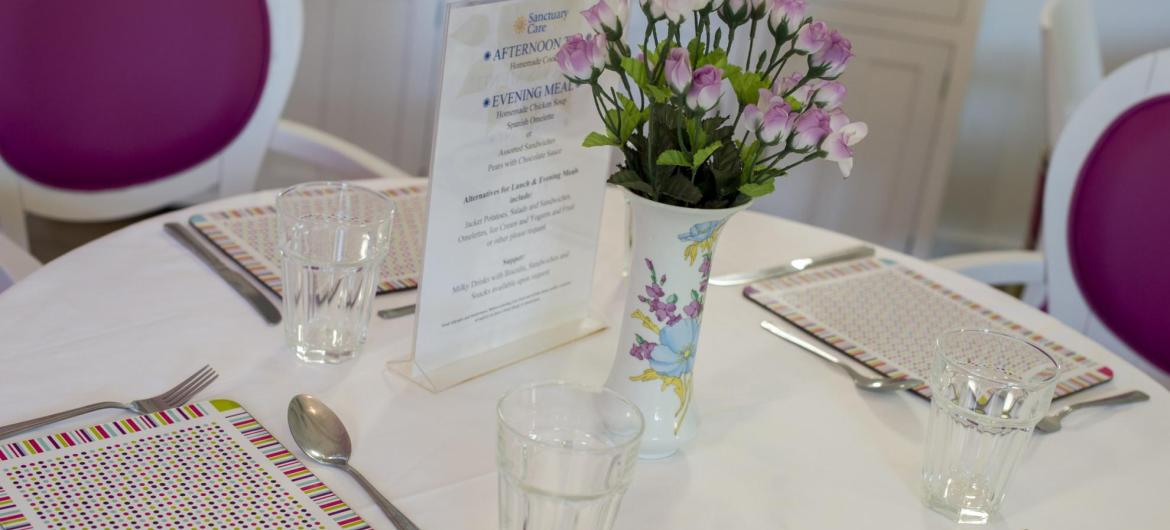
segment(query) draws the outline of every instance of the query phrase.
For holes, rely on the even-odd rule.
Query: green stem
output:
[[[752,157],[748,164],[747,170],[747,174],[745,182],[752,182],[752,178],[754,174],[755,166],[760,153],[764,149],[761,145],[760,147],[754,150]]]
[[[616,138],[618,138],[620,129],[615,129],[611,123],[607,116],[607,109],[605,107],[604,101],[599,97],[598,93],[604,94],[597,83],[592,84],[593,92],[592,90],[594,104],[597,111],[608,131]]]
[[[709,54],[711,47],[711,33],[710,13],[703,13],[703,23],[705,30],[705,36],[706,40],[705,47],[705,52]]]
[[[806,84],[811,80],[815,78],[811,75],[807,75],[802,77],[800,81],[789,90],[782,95],[786,98],[797,90]]]
[[[668,33],[666,38],[667,46],[663,49],[661,54],[659,55],[658,62],[651,77],[651,84],[657,84],[660,79],[660,77],[664,72],[665,63],[666,59],[669,54],[669,49],[665,49],[670,47],[670,42],[677,36],[678,28],[678,24],[668,23]]]
[[[771,84],[775,84],[776,79],[780,74],[787,61],[796,51],[794,47],[787,52],[777,61],[772,62],[765,71],[764,76],[766,78],[770,75],[772,75],[773,68],[777,68],[773,76]]]
[[[780,168],[780,171],[785,172],[792,168],[809,161],[819,158],[823,158],[825,155],[825,153],[820,151],[814,151],[814,152],[789,165]]]
[[[753,18],[750,26],[748,51],[745,60],[744,70],[750,72],[751,68],[752,55],[758,20]]]
[[[732,52],[733,48],[734,38],[737,32],[738,23],[737,25],[728,24],[728,42],[726,52],[727,50],[728,57]],[[730,57],[728,58],[730,63]]]

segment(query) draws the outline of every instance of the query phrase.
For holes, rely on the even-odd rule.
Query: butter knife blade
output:
[[[282,316],[278,308],[258,289],[241,274],[229,268],[215,255],[207,248],[184,226],[178,223],[172,222],[164,224],[165,231],[208,265],[227,283],[239,294],[271,325],[280,324]]]
[[[825,265],[873,256],[875,251],[874,247],[862,245],[848,248],[843,250],[814,257],[794,259],[787,264],[747,273],[739,273],[712,277],[709,281],[709,285],[720,286],[737,286],[782,276]]]
[[[377,312],[377,316],[383,319],[391,319],[412,314],[416,311],[416,304],[412,304],[393,308],[384,309]]]

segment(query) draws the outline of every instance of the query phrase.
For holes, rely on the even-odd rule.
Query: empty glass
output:
[[[314,363],[338,363],[353,358],[365,339],[381,265],[387,256],[395,207],[393,202],[384,194],[362,187],[340,182],[316,182],[291,187],[278,196],[277,202],[279,245],[282,258],[282,292],[286,341],[301,360]]]
[[[552,382],[524,386],[508,392],[498,403],[498,421],[499,529],[504,530],[539,529],[580,530],[609,530],[612,526],[622,498],[632,479],[643,427],[643,417],[635,405],[610,389],[586,387],[562,382]]]
[[[1021,457],[1034,428],[1049,408],[1060,367],[1059,363],[1041,349],[1017,337],[989,330],[959,330],[943,334],[937,339],[938,350],[931,378],[932,402],[925,448],[923,475],[926,502],[933,509],[960,523],[985,524],[1003,500],[1006,486]]]

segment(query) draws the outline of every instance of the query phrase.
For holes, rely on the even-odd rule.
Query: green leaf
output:
[[[686,48],[691,58],[692,57],[698,57],[702,44],[700,40],[696,37],[691,40],[688,44]],[[694,61],[695,64],[694,68],[697,69],[700,65],[697,64],[697,61]]]
[[[653,187],[647,182],[636,172],[629,170],[622,170],[613,174],[607,181],[611,184],[625,187],[633,191],[641,192],[648,195],[653,193]]]
[[[607,146],[611,145],[615,146],[620,145],[617,139],[610,136],[595,132],[590,132],[586,137],[583,143],[583,147],[588,147]]]
[[[621,61],[621,67],[626,72],[639,88],[645,89],[648,84],[649,74],[649,70],[644,62],[632,57],[623,57]]]
[[[673,304],[677,303],[678,299],[678,298],[677,294],[673,293],[666,298],[665,297],[664,302],[668,304]]]
[[[694,153],[693,158],[692,168],[697,168],[703,164],[713,153],[721,147],[721,142],[717,141],[701,149]]]
[[[727,60],[726,51],[719,49],[714,49],[698,60],[695,65],[696,69],[706,65],[712,65],[721,69],[727,66]]]
[[[771,193],[775,190],[774,180],[767,180],[761,183],[745,183],[738,188],[740,192],[750,197],[759,197],[767,195]]]
[[[648,110],[641,109],[633,100],[621,94],[617,94],[617,98],[622,107],[620,113],[620,125],[618,137],[622,145],[628,141],[633,131],[643,124],[647,119],[649,114]]]
[[[756,156],[756,152],[760,150],[762,146],[761,142],[755,140],[751,145],[741,151],[741,161],[746,167]]]
[[[650,96],[655,103],[665,103],[670,99],[671,93],[668,89],[661,87],[651,85],[643,88],[646,94]]]
[[[754,104],[758,101],[760,89],[769,87],[769,83],[763,79],[759,72],[735,72],[727,74],[738,101],[741,107],[748,104]]]
[[[791,108],[793,112],[799,112],[804,106],[799,100],[792,96],[786,96],[785,100]]]
[[[691,297],[691,299],[697,301],[699,300],[699,292],[693,289],[690,291]]]
[[[662,152],[657,159],[657,164],[662,165],[680,166],[689,168],[692,167],[692,160],[684,153],[680,151],[671,149]]]
[[[661,180],[660,192],[664,195],[678,200],[686,205],[692,205],[697,203],[702,200],[703,196],[701,190],[684,177],[678,173],[672,173]]]

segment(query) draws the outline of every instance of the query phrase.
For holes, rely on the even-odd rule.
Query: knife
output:
[[[875,249],[871,246],[862,245],[848,248],[840,251],[813,257],[795,259],[786,264],[753,272],[724,275],[711,278],[708,284],[718,286],[736,286],[795,273],[812,268],[857,259],[869,257],[875,255]]]
[[[171,222],[165,224],[165,231],[208,265],[255,309],[271,326],[281,322],[281,314],[277,307],[257,288],[240,273],[229,268],[214,254],[200,242],[192,232],[180,223]]]
[[[412,314],[416,311],[416,304],[410,304],[408,305],[392,308],[384,309],[377,312],[377,316],[383,319],[391,319]]]

